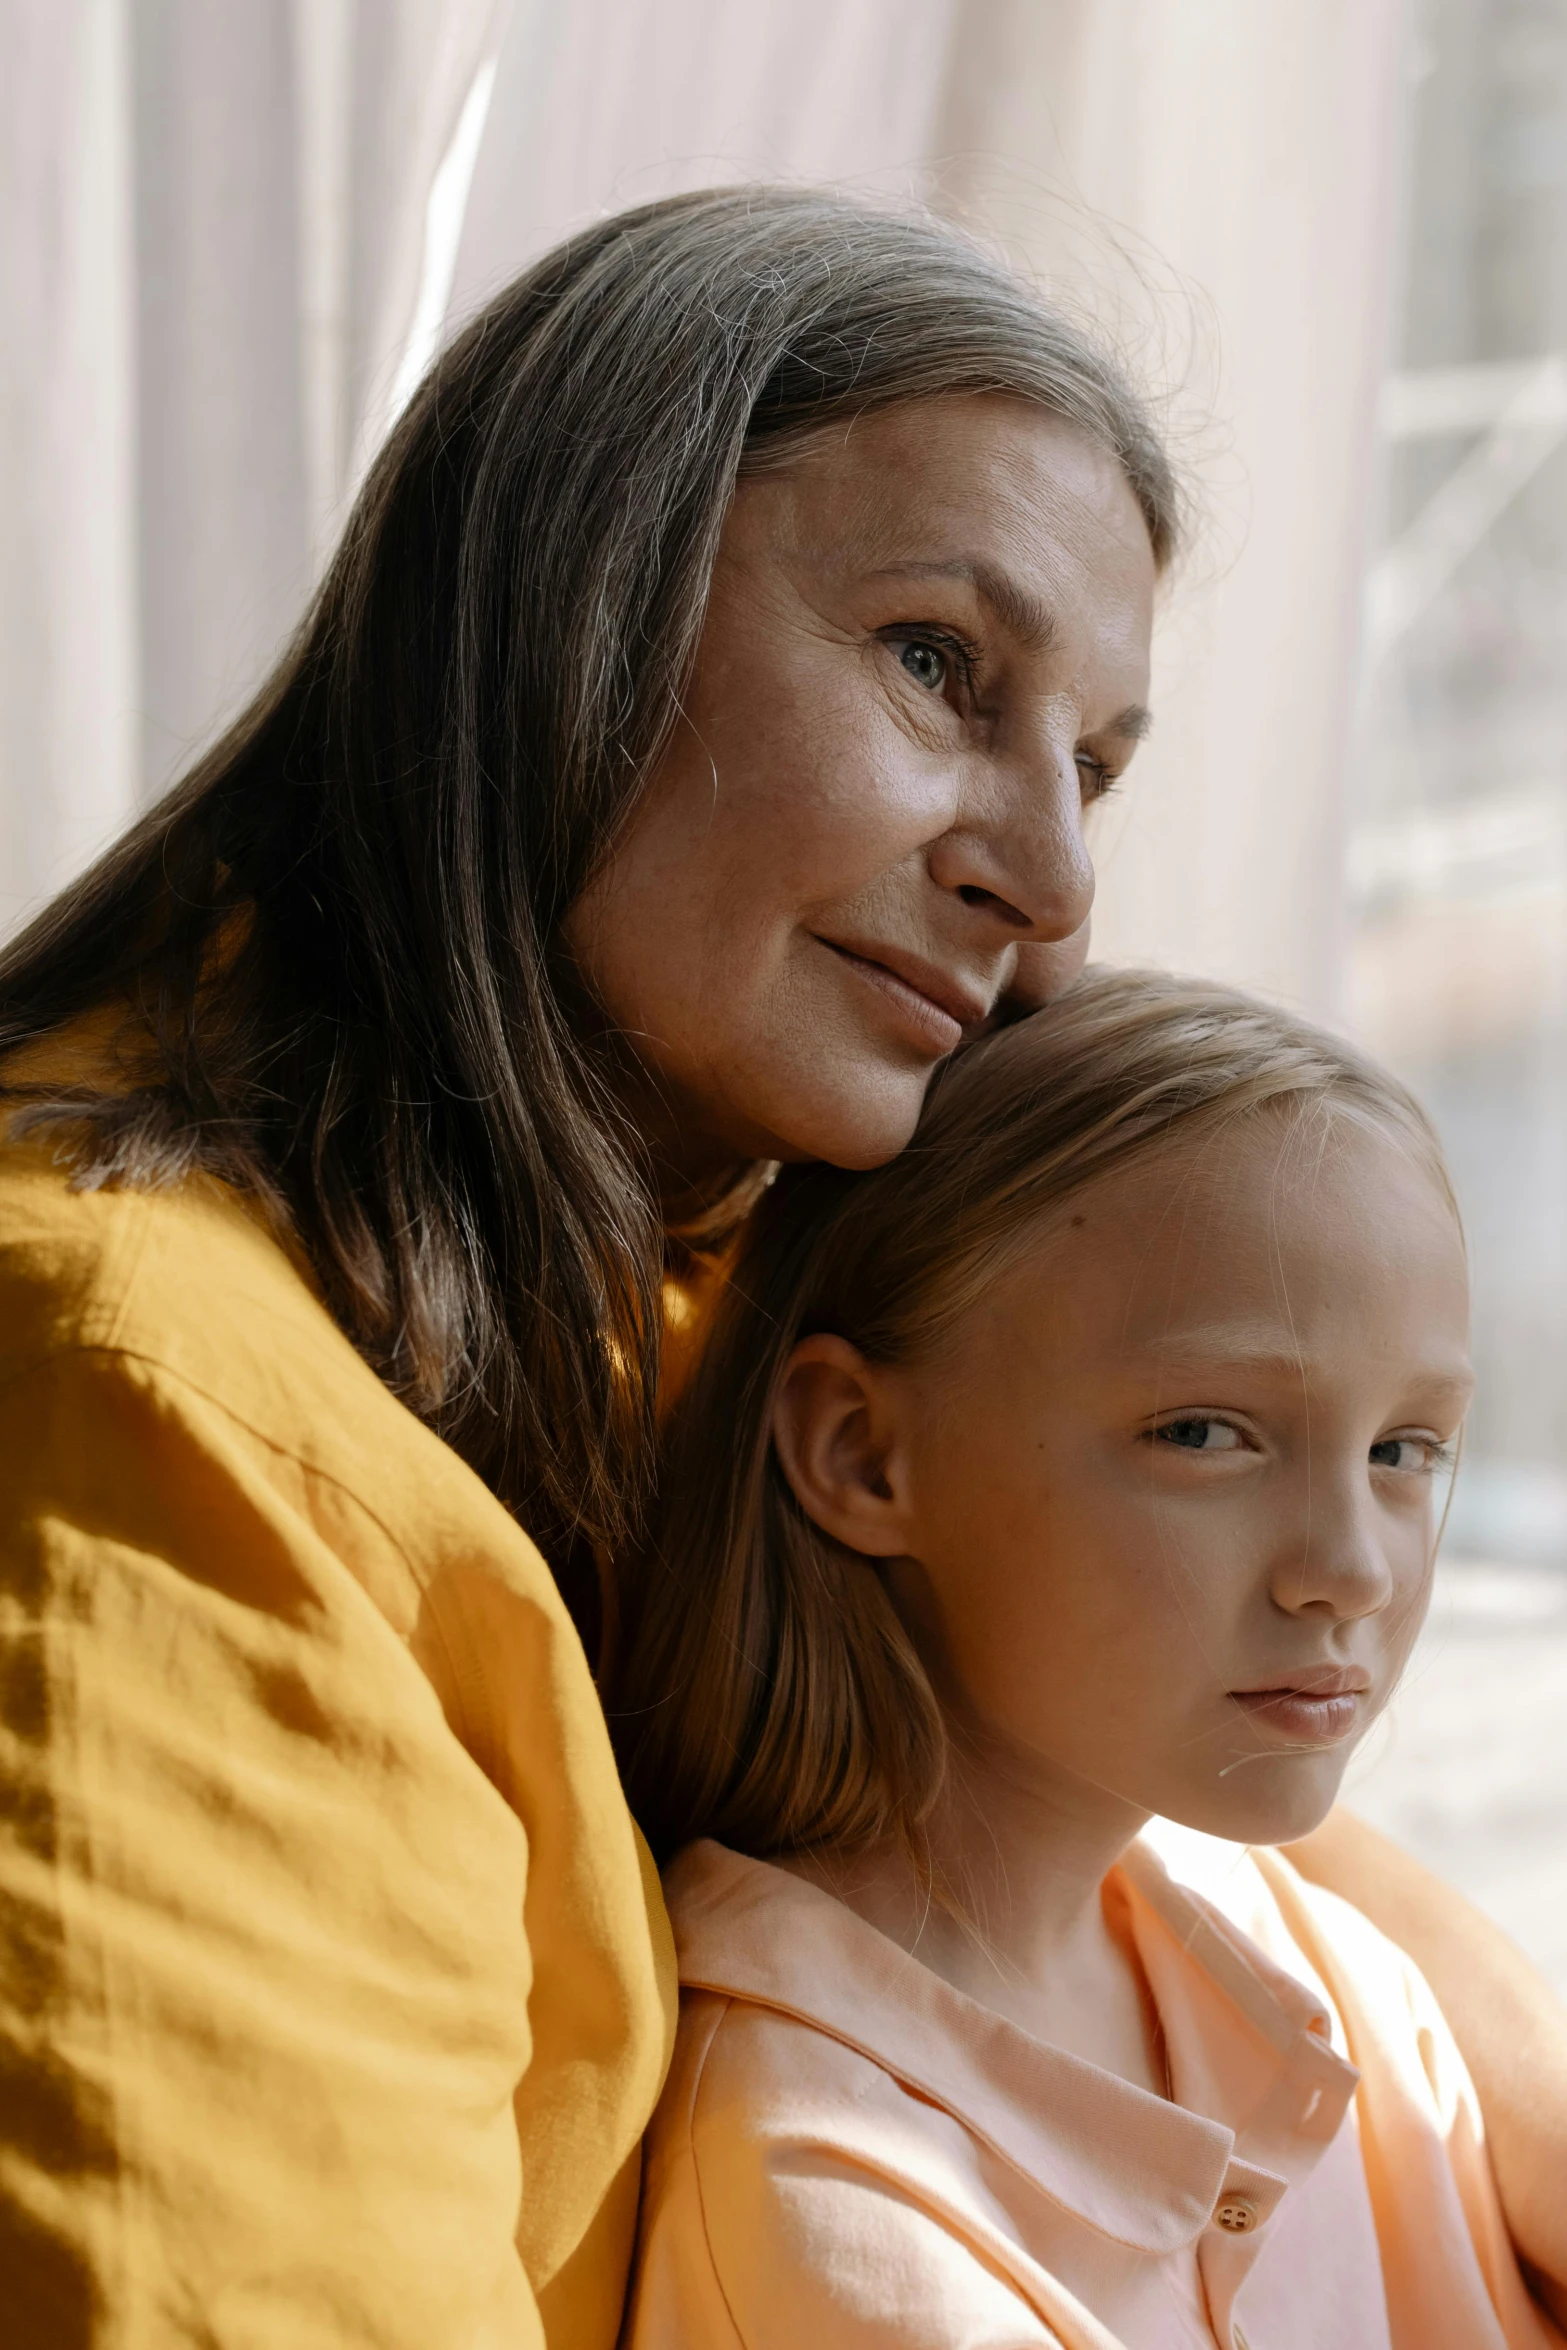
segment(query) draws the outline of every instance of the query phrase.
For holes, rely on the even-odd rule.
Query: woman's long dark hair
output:
[[[1176,497],[1158,437],[1112,361],[971,246],[933,224],[804,192],[752,189],[683,197],[608,220],[559,248],[492,302],[440,359],[379,456],[304,624],[250,708],[170,795],[0,955],[0,1055],[96,1013],[124,1014],[125,1085],[8,1087],[27,1124],[58,1123],[82,1183],[165,1183],[202,1168],[261,1195],[310,1255],[333,1313],[378,1374],[455,1447],[557,1557],[574,1543],[618,1552],[634,1530],[650,1478],[664,1236],[647,1166],[621,1115],[560,946],[561,921],[616,833],[668,734],[698,635],[718,537],[737,478],[825,426],[889,401],[961,392],[1009,392],[1062,414],[1120,456],[1162,561],[1176,532]]]

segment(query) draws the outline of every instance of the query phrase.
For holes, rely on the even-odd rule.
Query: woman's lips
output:
[[[1291,1745],[1333,1745],[1350,1735],[1359,1726],[1367,1692],[1362,1686],[1315,1691],[1290,1685],[1268,1689],[1230,1692],[1231,1699],[1255,1726]]]
[[[935,1057],[945,1057],[960,1045],[967,1027],[979,1025],[987,1016],[990,1007],[947,976],[933,971],[917,959],[897,954],[897,964],[829,939],[820,940],[860,979],[877,990],[886,1004],[897,1014],[910,1038]]]

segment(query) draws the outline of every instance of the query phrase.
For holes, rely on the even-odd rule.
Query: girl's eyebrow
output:
[[[1286,1340],[1280,1323],[1244,1314],[1233,1319],[1217,1319],[1186,1324],[1168,1322],[1160,1329],[1137,1341],[1141,1351],[1184,1358],[1255,1363],[1261,1366],[1296,1363],[1299,1355],[1292,1340]]]
[[[1275,1343],[1248,1345],[1227,1332],[1182,1332],[1144,1341],[1136,1351],[1156,1359],[1165,1374],[1172,1371],[1198,1374],[1243,1371],[1256,1375],[1299,1379],[1303,1358],[1300,1352]]]
[[[1200,1374],[1233,1371],[1298,1380],[1306,1357],[1303,1351],[1280,1346],[1276,1339],[1259,1335],[1249,1339],[1243,1327],[1219,1325],[1162,1334],[1141,1342],[1137,1351],[1156,1358],[1166,1376],[1172,1370]],[[1421,1392],[1432,1398],[1466,1400],[1474,1388],[1474,1376],[1467,1362],[1446,1368],[1432,1366],[1417,1373]]]

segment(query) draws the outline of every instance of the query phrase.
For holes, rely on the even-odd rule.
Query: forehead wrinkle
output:
[[[897,404],[853,417],[840,432],[829,432],[775,479],[793,509],[797,531],[812,509],[816,527],[807,526],[797,544],[802,555],[810,539],[817,562],[835,554],[869,565],[878,548],[963,544],[959,534],[975,519],[997,523],[1005,540],[1030,536],[1042,521],[1049,547],[1080,570],[1101,575],[1107,541],[1123,554],[1148,547],[1148,523],[1118,458],[1070,422],[1023,402],[1024,446],[1018,449],[1015,432],[992,425],[937,447],[933,461],[925,431],[911,450],[908,430],[923,403]],[[917,510],[909,511],[911,482],[921,485]],[[773,487],[765,474],[741,489]],[[1016,410],[1020,404],[1001,394],[1001,408]],[[1046,428],[1044,457],[1037,444],[1040,426]]]
[[[1030,650],[1049,651],[1059,642],[1058,621],[1045,603],[1001,567],[982,557],[898,562],[880,566],[867,575],[873,578],[946,578],[968,585],[1016,640]]]

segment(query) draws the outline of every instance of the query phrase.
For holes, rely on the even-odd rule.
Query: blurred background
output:
[[[828,180],[881,200],[928,203],[979,233],[1115,339],[1161,399],[1203,519],[1160,626],[1154,735],[1100,838],[1100,952],[1216,973],[1281,994],[1357,1034],[1412,1081],[1437,1114],[1456,1167],[1476,1264],[1479,1388],[1430,1626],[1403,1694],[1356,1767],[1356,1801],[1493,1911],[1567,1990],[1567,0],[5,0],[0,10],[0,301],[0,931],[15,925],[167,784],[256,682],[300,608],[377,443],[450,326],[575,224],[671,190],[750,177]]]

